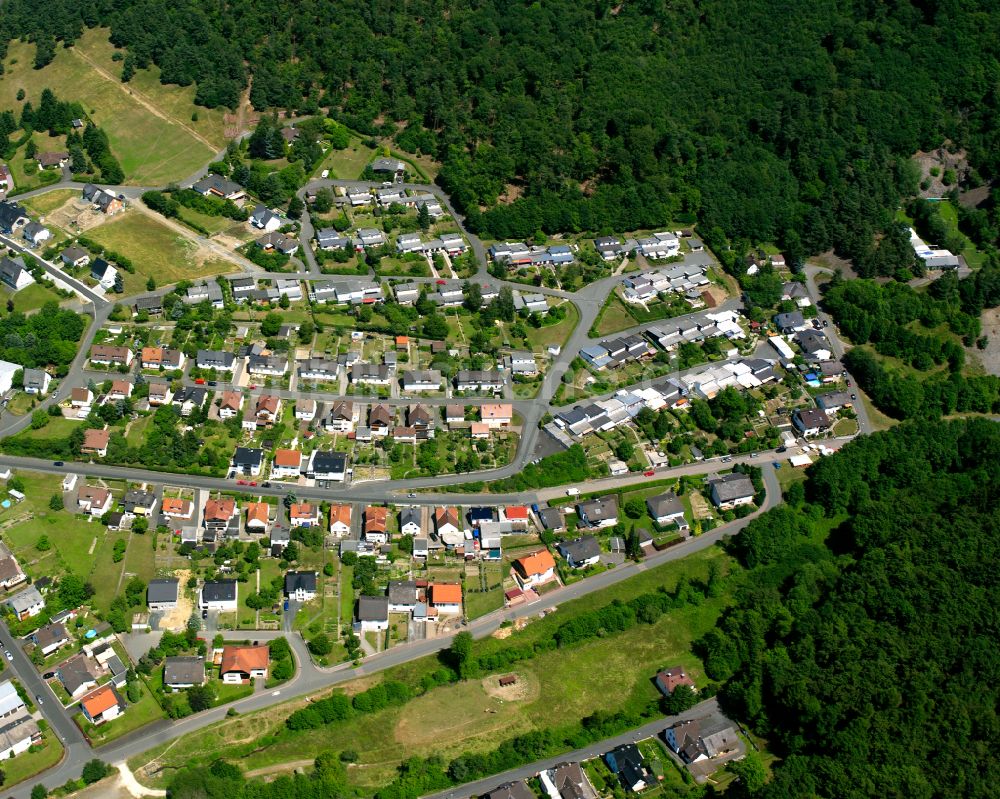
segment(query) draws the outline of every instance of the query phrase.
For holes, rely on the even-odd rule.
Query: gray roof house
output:
[[[190,687],[196,685],[202,685],[205,681],[205,662],[203,657],[197,656],[177,656],[165,658],[163,681],[165,686],[177,689]]]
[[[710,482],[710,493],[712,502],[720,509],[726,509],[740,505],[751,504],[755,492],[753,484],[750,478],[742,473],[735,472],[730,474],[720,476]]]
[[[581,526],[602,527],[612,526],[617,523],[618,515],[617,497],[610,495],[579,503],[576,507],[577,513]]]
[[[647,498],[646,503],[650,517],[659,525],[664,525],[676,523],[683,528],[687,526],[684,515],[684,506],[679,497],[670,490],[665,493]]]
[[[151,610],[171,608],[176,606],[178,598],[178,581],[175,577],[166,579],[156,579],[149,581],[147,589],[147,604]]]
[[[600,559],[601,552],[600,545],[596,538],[591,535],[585,535],[571,541],[561,542],[556,546],[571,568],[577,569],[596,564]]]

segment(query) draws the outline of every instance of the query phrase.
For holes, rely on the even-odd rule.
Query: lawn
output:
[[[28,198],[22,202],[22,204],[39,215],[46,215],[61,207],[69,200],[76,197],[80,197],[80,192],[72,189],[54,189],[46,193]]]
[[[71,420],[64,417],[50,417],[47,424],[43,427],[38,429],[33,429],[29,428],[18,434],[30,438],[40,438],[44,439],[57,438],[64,438],[74,431],[81,423],[80,421]]]
[[[163,87],[150,71],[139,70],[128,86],[119,81],[121,66],[110,61],[111,46],[106,42],[107,31],[91,30],[85,32],[74,48],[57,48],[54,60],[42,70],[33,70],[35,45],[12,41],[4,66],[5,72],[0,84],[0,106],[17,110],[22,104],[16,100],[17,91],[24,89],[27,100],[37,104],[42,89],[48,87],[61,99],[81,101],[89,116],[107,132],[114,153],[120,162],[130,183],[138,185],[159,185],[182,179],[192,174],[223,147],[221,112],[197,109],[202,132],[192,126],[194,88]]]
[[[600,336],[609,335],[633,327],[636,323],[625,304],[616,293],[612,292],[606,301],[595,324],[591,329],[592,333]]]
[[[228,230],[234,226],[233,220],[220,216],[213,216],[182,206],[179,211],[179,217],[182,222],[192,223],[206,230],[211,234],[215,234]],[[239,227],[245,231],[245,229],[241,224]],[[196,232],[201,233],[195,227]]]
[[[5,305],[7,298],[13,299],[14,308],[15,312],[28,313],[38,310],[46,303],[52,301],[59,303],[63,302],[65,298],[56,293],[52,288],[36,282],[16,292],[11,293],[6,286],[3,287],[4,297],[3,301]]]
[[[59,762],[62,757],[63,747],[53,731],[46,729],[43,734],[43,742],[31,748],[39,747],[36,752],[28,751],[8,760],[4,761],[2,769],[5,775],[4,787],[9,789],[15,784],[23,781],[42,771],[47,769]]]
[[[123,715],[116,719],[98,726],[93,725],[84,719],[81,712],[74,717],[84,733],[95,746],[100,746],[123,736],[159,719],[164,718],[164,712],[143,680],[138,680],[142,693],[140,700],[136,704],[129,703]]]
[[[376,150],[366,147],[358,137],[352,137],[349,147],[343,150],[331,150],[316,172],[317,177],[322,170],[326,169],[330,171],[329,177],[349,180],[358,179],[365,168],[376,156]]]
[[[153,276],[159,287],[186,279],[194,279],[236,270],[231,262],[205,258],[199,251],[196,245],[157,220],[133,209],[89,231],[88,237],[109,249],[131,259],[136,269],[136,274],[123,273],[126,294],[145,291],[146,279]]]
[[[579,313],[574,303],[570,302],[564,302],[561,307],[567,311],[564,319],[555,324],[536,328],[526,324],[528,341],[532,349],[546,348],[551,345],[564,346],[578,323],[579,319]]]
[[[576,722],[594,711],[641,707],[658,696],[651,676],[666,665],[683,665],[700,686],[706,683],[699,660],[691,653],[691,642],[711,628],[729,599],[724,596],[680,608],[649,626],[643,625],[572,647],[572,653],[560,650],[545,653],[512,668],[519,678],[517,693],[499,700],[488,677],[436,688],[404,706],[354,718],[345,723],[303,733],[289,733],[280,729],[284,714],[275,709],[225,722],[129,761],[133,769],[158,756],[161,768],[199,761],[206,756],[231,758],[246,770],[310,758],[325,750],[342,751],[361,739],[369,743],[362,750],[358,766],[349,770],[349,779],[364,790],[387,783],[399,763],[409,756],[439,754],[445,761],[465,751],[481,752],[518,733]],[[710,561],[728,562],[720,550],[712,549],[640,574],[633,579],[562,606],[558,612],[503,640],[492,639],[485,649],[528,645],[579,613],[665,585],[670,590],[681,576],[705,580]],[[422,675],[437,667],[438,660],[432,656],[385,671],[383,677],[417,685]],[[245,742],[248,731],[253,729],[258,740],[265,730],[277,732],[271,743],[248,751]],[[345,684],[348,693],[372,685],[370,677],[357,685]],[[609,679],[614,681],[615,690],[609,690]]]

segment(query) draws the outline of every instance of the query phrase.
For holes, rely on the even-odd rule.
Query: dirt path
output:
[[[302,768],[308,768],[314,765],[316,759],[308,759],[285,762],[245,772],[246,777],[251,778],[283,773],[288,772]]]
[[[88,64],[103,78],[119,88],[122,92],[126,93],[153,115],[169,123],[177,125],[187,132],[196,139],[207,146],[213,153],[218,151],[219,147],[185,123],[164,113],[140,92],[124,84],[108,72],[88,55],[76,48],[69,48],[69,52]]]

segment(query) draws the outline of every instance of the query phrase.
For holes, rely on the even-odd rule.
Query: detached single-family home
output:
[[[710,481],[710,496],[713,503],[719,510],[725,510],[744,505],[752,504],[755,492],[752,480],[744,474],[736,472],[721,476]]]
[[[575,569],[585,568],[596,564],[600,561],[601,551],[599,542],[593,535],[585,535],[570,541],[560,542],[557,547],[569,566]]]
[[[683,667],[678,666],[666,669],[657,673],[655,680],[657,686],[665,696],[670,696],[678,686],[685,685],[695,690],[695,683],[687,674]]]
[[[106,290],[112,289],[116,282],[118,275],[118,269],[102,258],[98,258],[92,263],[90,272],[91,276],[100,286]]]
[[[143,490],[128,490],[122,500],[124,511],[132,515],[148,517],[152,514],[157,502],[157,499],[154,493]]]
[[[341,538],[345,537],[351,533],[352,506],[348,504],[332,504],[330,508],[329,517],[329,531],[331,535]]]
[[[233,371],[235,364],[236,358],[234,354],[229,352],[212,350],[206,350],[198,349],[196,356],[196,363],[198,368],[219,371]]]
[[[282,479],[289,477],[299,478],[301,470],[302,456],[300,451],[296,449],[276,449],[271,470],[271,478]]]
[[[369,505],[365,508],[362,534],[363,539],[368,542],[374,544],[385,544],[388,540],[387,522],[388,516],[388,510],[386,507]]]
[[[742,746],[733,723],[719,713],[715,713],[703,717],[676,722],[665,729],[662,735],[667,744],[685,763],[692,764],[731,754],[737,753]]]
[[[51,231],[43,225],[37,222],[32,221],[25,225],[22,232],[23,237],[31,246],[36,247],[51,239],[52,235]]]
[[[545,583],[553,579],[555,572],[556,564],[550,552],[546,548],[520,558],[514,561],[513,568],[514,575],[521,588],[531,588]]]
[[[456,507],[435,507],[434,516],[435,531],[437,536],[446,546],[451,547],[457,546],[464,541],[464,530],[461,524],[461,517]]]
[[[72,246],[65,249],[60,255],[60,259],[66,266],[77,267],[77,268],[85,266],[90,263],[90,256],[87,251],[75,246]]]
[[[100,430],[91,428],[84,431],[84,438],[81,448],[81,453],[105,457],[107,453],[107,447],[109,443],[111,431],[106,429]]]
[[[153,579],[147,585],[147,605],[150,611],[155,612],[173,609],[177,606],[179,589],[179,584],[176,578]]]
[[[245,192],[242,186],[219,175],[210,174],[193,184],[192,189],[203,196],[213,196],[229,200],[239,204],[245,199]]]
[[[357,599],[355,628],[361,632],[374,632],[383,631],[388,628],[389,600],[387,596],[362,596]]]
[[[683,504],[679,497],[672,491],[667,492],[647,498],[646,505],[650,516],[658,525],[665,526],[671,524],[676,524],[682,528],[686,527],[685,513]]]
[[[57,667],[56,674],[68,694],[73,698],[77,698],[96,686],[97,679],[90,666],[90,658],[83,654],[77,654]]]
[[[314,571],[290,571],[285,574],[284,593],[287,598],[302,602],[314,599],[317,594],[317,587],[318,573]]]
[[[793,424],[800,432],[804,437],[810,437],[818,435],[825,432],[831,428],[832,423],[829,417],[825,411],[818,408],[798,409],[793,413],[792,420]]]
[[[618,777],[621,784],[627,791],[638,792],[644,789],[648,785],[649,774],[646,768],[644,759],[635,744],[630,743],[619,746],[605,754],[604,759],[610,771]]]
[[[439,614],[460,614],[462,609],[462,589],[460,583],[433,583],[428,586],[427,596],[430,606],[436,609]]]
[[[265,534],[270,524],[270,510],[269,505],[265,502],[248,502],[246,510],[247,513],[246,518],[245,528],[248,533],[257,534]]]
[[[495,789],[484,795],[483,799],[536,799],[534,792],[533,792],[522,779],[514,782],[509,782],[499,786]]]
[[[502,390],[504,385],[503,374],[496,370],[459,370],[456,375],[455,386],[457,390],[462,391],[496,392]]]
[[[17,203],[12,201],[5,200],[0,202],[0,232],[9,235],[14,233],[30,221],[22,206]]]
[[[8,719],[21,711],[26,709],[25,701],[21,698],[12,682],[8,679],[0,683],[0,719]]]
[[[113,507],[112,495],[109,489],[102,487],[83,485],[77,489],[77,504],[79,508],[89,515],[96,517],[101,517]]]
[[[404,391],[435,391],[441,389],[442,377],[440,370],[408,370],[403,373],[402,384]]]
[[[91,346],[90,353],[90,361],[92,365],[119,366],[131,366],[134,356],[132,350],[127,347],[95,344]]]
[[[125,206],[124,195],[117,195],[108,189],[89,183],[84,186],[82,193],[83,200],[90,202],[92,207],[109,216],[113,215],[123,210]]]
[[[174,656],[165,658],[163,677],[163,685],[175,691],[192,687],[196,685],[203,685],[206,679],[205,664],[204,658],[200,656]]]
[[[292,527],[314,527],[319,525],[320,521],[320,506],[309,503],[293,503],[289,508],[289,522]]]
[[[239,509],[235,499],[228,497],[221,497],[216,499],[210,499],[206,501],[204,510],[203,523],[206,530],[214,535],[224,535],[234,533],[231,537],[238,537],[239,527]]]
[[[230,684],[247,683],[254,679],[267,679],[269,664],[269,649],[267,645],[261,646],[229,646],[223,647],[220,669],[220,675],[224,683]]]
[[[222,391],[219,404],[219,417],[224,420],[236,417],[243,408],[244,400],[243,394],[238,391]]]
[[[400,531],[402,535],[420,536],[422,531],[421,520],[422,513],[420,508],[416,506],[406,506],[401,509],[400,516]]]
[[[342,482],[346,479],[347,461],[347,453],[315,449],[312,453],[306,467],[306,478],[314,479],[317,483],[332,482]]]
[[[609,495],[577,504],[576,508],[578,518],[582,526],[596,527],[601,528],[614,526],[618,520],[618,505],[616,496]]]
[[[7,545],[0,541],[0,588],[8,590],[17,585],[25,581],[27,578],[22,568]]]
[[[81,700],[80,705],[84,715],[91,723],[98,725],[116,718],[125,712],[126,705],[124,699],[120,696],[113,685],[104,685]]]
[[[31,274],[27,269],[23,259],[19,256],[13,259],[5,255],[0,261],[0,282],[15,291],[22,289],[29,285],[33,284],[35,281]]]
[[[223,611],[236,610],[238,605],[237,600],[237,582],[233,580],[205,581],[200,593],[199,605],[202,609]]]
[[[236,447],[234,453],[231,464],[236,473],[246,476],[258,476],[261,472],[263,462],[264,458],[262,449],[258,448]]]
[[[191,500],[173,497],[164,497],[161,506],[161,514],[168,519],[175,520],[191,520],[193,516],[194,504]]]
[[[70,641],[70,636],[64,625],[60,621],[43,626],[30,635],[32,642],[40,649],[43,656],[48,656]]]
[[[511,424],[513,414],[512,403],[484,403],[480,409],[482,423],[486,424],[492,429],[507,427]]]
[[[282,401],[280,397],[273,395],[261,395],[258,399],[255,406],[255,411],[253,420],[256,427],[267,427],[272,425],[280,419],[282,407]]]
[[[388,607],[390,612],[401,613],[411,613],[417,604],[418,596],[416,581],[390,580],[388,584]]]
[[[301,421],[314,421],[317,410],[317,401],[310,399],[297,398],[295,405],[295,418]]]
[[[597,794],[585,772],[579,763],[565,763],[539,773],[540,783],[550,799],[597,799]]]
[[[41,169],[58,168],[64,167],[69,161],[69,152],[57,151],[59,152],[41,152],[36,154],[36,161]]]
[[[793,312],[777,314],[774,318],[774,322],[779,331],[784,334],[795,333],[807,329],[808,325],[801,311],[795,311]]]

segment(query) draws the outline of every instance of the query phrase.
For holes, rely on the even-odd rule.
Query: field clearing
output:
[[[217,125],[218,134],[211,138],[189,127],[195,108],[192,102],[181,103],[180,93],[193,99],[194,88],[161,87],[156,79],[138,72],[131,85],[120,84],[121,65],[106,66],[91,54],[105,47],[110,61],[111,45],[106,42],[107,31],[91,30],[84,33],[76,48],[57,48],[54,60],[42,70],[32,69],[35,45],[17,41],[11,43],[0,83],[0,106],[17,110],[22,104],[16,100],[17,90],[24,89],[27,99],[37,105],[42,88],[50,88],[59,99],[80,102],[89,116],[107,132],[114,153],[122,165],[128,182],[137,185],[159,185],[185,178],[193,173],[217,152],[211,141],[223,147],[221,113],[198,108],[199,121],[204,113],[209,130]]]
[[[410,756],[438,754],[446,761],[464,752],[485,752],[516,733],[576,722],[593,711],[641,707],[658,696],[651,676],[665,665],[682,665],[700,686],[706,683],[699,660],[691,653],[691,643],[710,629],[730,599],[726,596],[669,612],[652,625],[639,625],[621,634],[595,639],[573,647],[571,658],[564,649],[548,652],[510,668],[519,678],[520,692],[502,702],[486,681],[474,680],[437,688],[401,707],[355,717],[345,723],[297,734],[284,732],[281,723],[291,706],[229,720],[131,760],[134,769],[156,759],[153,769],[200,761],[205,751],[229,759],[248,770],[292,763],[326,750],[342,751],[361,739],[367,742],[358,762],[348,770],[348,780],[365,790],[390,781],[398,764]],[[728,562],[722,551],[715,549],[643,573],[626,582],[563,606],[559,612],[532,624],[508,640],[491,642],[486,648],[522,645],[542,636],[579,613],[665,585],[670,590],[681,576],[704,580],[711,561]],[[437,667],[437,658],[425,658],[382,673],[381,677],[416,684],[424,673]],[[249,752],[246,742],[277,732],[273,744]],[[353,681],[337,690],[355,691]],[[609,675],[613,675],[615,690],[609,690]]]
[[[112,220],[88,232],[88,236],[102,245],[131,259],[136,269],[136,274],[123,273],[126,294],[145,291],[146,279],[153,276],[158,286],[229,272],[236,271],[236,265],[213,256],[210,251],[199,247],[156,219],[134,210],[129,210]]]
[[[629,312],[625,304],[616,293],[612,293],[605,306],[596,325],[596,334],[600,336],[609,335],[636,326],[636,322]]]
[[[14,311],[24,313],[28,313],[40,309],[46,302],[53,301],[60,303],[65,300],[52,289],[39,283],[34,283],[16,292],[9,291],[5,285],[3,289],[3,302],[5,306],[7,299],[13,299]],[[5,310],[0,313],[5,313]]]
[[[69,200],[80,197],[80,192],[73,189],[55,189],[40,195],[31,197],[22,201],[24,206],[40,215],[46,215],[61,207]]]
[[[528,332],[527,339],[531,347],[536,350],[553,345],[564,346],[578,323],[579,319],[579,313],[574,303],[567,301],[560,306],[566,310],[566,317],[555,324],[549,325],[537,329],[529,325],[525,325]]]
[[[317,178],[322,170],[327,169],[331,172],[329,177],[350,180],[358,179],[365,168],[376,156],[376,150],[365,146],[360,138],[352,136],[350,145],[344,150],[331,150],[316,171]]]

